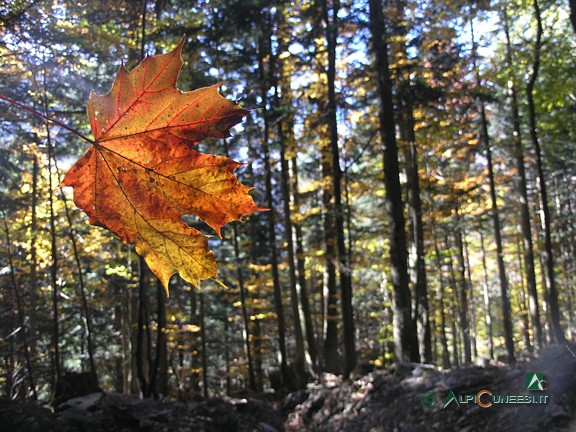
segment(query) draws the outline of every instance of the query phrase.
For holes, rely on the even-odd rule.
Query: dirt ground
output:
[[[0,400],[0,430],[14,432],[91,432],[95,431],[118,432],[139,431],[160,432],[201,431],[260,432],[301,431],[402,432],[449,431],[471,432],[482,431],[576,431],[575,409],[576,403],[576,350],[573,346],[561,345],[545,348],[537,358],[512,365],[489,364],[484,367],[473,366],[443,371],[431,365],[417,364],[398,364],[389,370],[377,370],[347,381],[327,373],[305,389],[289,394],[282,398],[256,395],[242,398],[214,398],[203,401],[157,401],[107,393],[94,393],[69,400],[55,411],[33,401],[23,402]]]

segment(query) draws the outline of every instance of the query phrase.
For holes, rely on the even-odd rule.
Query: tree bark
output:
[[[148,316],[148,299],[147,288],[148,282],[146,272],[147,266],[143,257],[139,257],[139,274],[138,307],[138,323],[136,339],[136,348],[135,352],[136,360],[136,372],[142,397],[146,398],[150,396],[150,384],[148,380],[149,372],[151,365],[150,359],[151,355],[150,351],[151,349],[150,344]]]
[[[36,309],[38,304],[38,275],[37,271],[38,267],[37,241],[38,231],[37,215],[38,211],[38,191],[39,165],[38,156],[34,153],[33,158],[32,185],[30,239],[30,277],[29,314],[29,338],[31,362],[33,366],[36,364],[37,356],[37,341],[38,337],[37,318],[37,313]]]
[[[438,244],[438,242],[434,228],[432,228],[432,235],[434,243],[434,251],[436,259],[436,264],[438,271],[439,288],[438,292],[438,296],[440,311],[440,337],[442,357],[442,366],[446,369],[451,367],[448,344],[446,330],[446,318],[445,287],[442,258]]]
[[[458,286],[456,274],[454,267],[454,250],[450,245],[448,233],[445,232],[445,246],[449,252],[448,271],[449,269],[450,282],[449,286],[452,286],[452,296],[448,297],[448,302],[451,307],[451,311],[450,324],[452,331],[453,365],[457,367],[461,364],[460,352],[458,340],[458,336],[459,330],[462,331],[462,325],[457,328],[456,324],[461,313],[460,298],[458,294]]]
[[[471,351],[472,359],[478,358],[477,343],[476,311],[475,304],[476,306],[476,298],[474,294],[474,285],[472,280],[470,258],[468,248],[468,243],[464,234],[463,237],[463,251],[466,274],[466,286],[468,293],[468,311],[470,318],[469,324],[470,330],[469,334],[470,336]]]
[[[48,174],[50,219],[51,253],[52,263],[50,267],[50,276],[52,292],[52,305],[53,323],[52,339],[53,361],[53,390],[55,391],[57,383],[60,382],[62,374],[61,371],[60,342],[59,316],[60,312],[59,307],[59,295],[57,275],[58,271],[58,256],[56,226],[56,219],[54,207],[53,163],[53,150],[49,125],[45,124],[48,150]],[[46,101],[44,104],[46,109]]]
[[[466,266],[464,254],[464,247],[463,230],[461,224],[462,223],[458,211],[456,211],[456,226],[454,230],[454,239],[457,252],[457,268],[458,276],[456,282],[455,289],[457,285],[457,289],[459,325],[462,336],[462,341],[464,358],[463,360],[464,364],[470,364],[472,360],[472,356],[470,334],[469,307],[469,302],[467,294],[468,289],[467,285],[466,270]]]
[[[334,222],[337,256],[337,265],[340,282],[340,302],[342,317],[343,339],[343,376],[348,377],[355,367],[356,363],[355,338],[352,299],[352,287],[351,270],[348,260],[348,253],[345,242],[344,225],[344,215],[342,203],[342,174],[340,166],[340,161],[338,141],[337,106],[335,89],[336,75],[336,49],[337,45],[339,0],[332,0],[331,15],[328,10],[328,0],[323,0],[323,14],[326,27],[327,50],[328,56],[328,66],[326,71],[328,88],[328,100],[326,118],[329,128],[330,154],[332,169],[332,185]]]
[[[521,222],[520,226],[523,243],[524,264],[529,300],[529,309],[535,349],[539,351],[542,346],[542,326],[540,316],[534,259],[534,252],[527,186],[527,181],[524,160],[524,153],[522,141],[518,99],[516,89],[516,82],[513,71],[512,50],[508,21],[507,9],[505,4],[502,12],[504,29],[506,38],[506,61],[509,72],[508,79],[508,95],[510,99],[510,104],[512,119],[514,149],[517,171],[517,186],[520,197],[521,217]]]
[[[289,67],[289,61],[281,60],[278,65],[278,74],[279,79],[276,84],[280,91],[276,91],[276,106],[278,117],[277,127],[280,144],[281,178],[281,186],[284,215],[284,225],[286,233],[290,276],[290,283],[295,285],[301,307],[301,320],[306,343],[305,355],[311,373],[317,370],[317,347],[306,280],[302,241],[302,233],[300,222],[293,223],[292,215],[300,216],[300,209],[298,185],[297,149],[294,133],[294,117],[292,103],[291,77]],[[290,29],[287,24],[285,15],[286,11],[282,9],[278,24],[278,54],[289,53],[288,48]],[[278,58],[272,57],[275,62]]]
[[[337,265],[337,247],[334,204],[333,174],[334,170],[331,150],[330,131],[324,128],[328,127],[329,118],[322,118],[319,141],[320,149],[320,159],[322,182],[322,195],[324,247],[323,306],[324,325],[323,332],[324,341],[323,352],[323,370],[332,373],[341,373],[341,364],[339,352],[338,322],[339,318],[338,310]],[[319,34],[316,39],[315,50],[315,56],[319,59],[318,66],[318,74],[326,74],[327,69],[321,60],[326,50],[319,40],[323,36]],[[320,0],[318,4],[318,14],[324,19],[327,7],[326,0]],[[321,116],[325,115],[328,103],[323,94],[318,107]]]
[[[199,298],[200,308],[199,314],[200,326],[200,331],[202,354],[201,360],[202,368],[203,395],[204,399],[209,399],[208,371],[208,361],[206,328],[205,303],[205,293],[200,290],[198,294]],[[251,379],[250,383],[253,389],[255,388],[253,376],[253,369],[249,364],[251,372]]]
[[[240,252],[236,225],[233,228],[233,236],[234,250],[236,261],[238,282],[238,286],[240,294],[243,323],[244,328],[243,337],[245,348],[245,352],[248,365],[248,371],[249,385],[251,390],[256,391],[256,381],[252,351],[252,347],[250,341],[250,337],[251,333],[250,328],[250,318],[248,312],[246,290],[244,284],[244,277],[242,272],[243,264],[240,258]]]
[[[151,382],[152,389],[156,398],[160,395],[167,396],[168,390],[168,369],[167,346],[167,338],[166,295],[166,291],[158,278],[156,282],[157,308],[157,330],[156,347],[155,360]]]
[[[418,335],[420,356],[425,363],[432,363],[432,358],[430,315],[428,301],[427,282],[424,243],[424,227],[422,217],[422,206],[420,194],[420,186],[418,153],[415,134],[414,105],[414,90],[412,84],[410,60],[408,58],[406,36],[408,32],[405,10],[406,6],[404,0],[397,0],[395,5],[396,15],[393,19],[394,25],[402,39],[394,46],[398,46],[397,53],[403,65],[399,67],[398,101],[401,145],[405,152],[407,164],[405,168],[407,181],[406,186],[407,190],[406,199],[408,207],[408,224],[409,228],[408,247],[409,278],[412,285],[412,292],[413,316],[417,327]]]
[[[67,200],[62,189],[60,189],[60,196],[64,206],[66,218],[69,226],[69,236],[76,265],[78,272],[78,281],[80,290],[81,306],[84,322],[85,332],[87,344],[88,358],[90,370],[94,380],[97,384],[98,379],[95,362],[92,320],[87,297],[83,271],[82,267],[76,238],[76,234],[73,225],[72,216],[69,209]],[[56,158],[53,161],[56,172],[59,174]]]
[[[490,358],[494,360],[494,351],[493,332],[492,319],[491,308],[491,304],[488,287],[488,275],[486,257],[485,245],[484,236],[480,228],[481,254],[483,270],[483,295],[485,311],[484,314],[484,319],[487,331],[488,343],[488,349]]]
[[[520,312],[520,321],[522,325],[522,333],[524,338],[525,350],[530,353],[533,353],[534,348],[530,338],[530,326],[529,313],[526,301],[526,291],[524,282],[524,278],[521,277],[518,289],[516,289],[516,297]],[[519,241],[517,244],[517,255],[521,274],[523,273],[522,252],[522,247]]]
[[[404,208],[400,184],[399,173],[398,151],[395,134],[394,108],[392,98],[392,90],[388,59],[386,32],[381,0],[370,0],[370,25],[377,77],[378,95],[380,101],[379,120],[379,129],[383,142],[384,174],[390,243],[391,266],[393,290],[394,334],[395,353],[396,361],[419,361],[418,342],[415,325],[412,318],[411,303],[411,297],[408,274]]]
[[[540,8],[538,0],[533,1],[534,12],[537,25],[536,39],[534,45],[534,55],[532,68],[532,72],[526,87],[528,107],[529,133],[536,157],[537,177],[538,181],[537,183],[540,197],[541,211],[541,217],[544,230],[544,237],[545,241],[543,253],[544,257],[546,282],[548,291],[548,302],[550,309],[552,332],[556,342],[562,344],[565,340],[565,335],[560,323],[560,313],[558,301],[558,294],[556,284],[554,264],[554,258],[551,231],[551,216],[549,208],[546,183],[543,165],[542,154],[537,130],[536,111],[534,99],[534,91],[539,72],[542,43],[542,39],[543,29]]]
[[[488,123],[483,99],[479,98],[478,101],[480,114],[481,130],[480,137],[483,142],[486,154],[491,203],[491,212],[496,250],[502,307],[502,315],[505,343],[509,362],[514,363],[515,359],[514,345],[512,324],[510,307],[508,279],[506,273],[503,255],[500,221],[496,190],[492,157],[492,153],[488,128]],[[476,83],[478,90],[482,89],[478,68],[476,64],[476,46],[474,38],[473,19],[471,19],[470,23],[472,38],[472,56]]]
[[[22,336],[22,340],[27,371],[31,394],[35,400],[38,398],[34,376],[34,371],[28,339],[28,332],[25,321],[25,316],[22,303],[22,298],[16,278],[11,249],[11,241],[9,227],[4,212],[2,212],[6,239],[8,260],[10,275],[10,280],[13,289],[16,302],[18,322]],[[13,385],[12,381],[13,371],[9,369],[8,374],[8,381],[10,384],[8,393],[10,396]],[[16,341],[16,333],[12,339]],[[12,341],[10,343],[12,347]]]

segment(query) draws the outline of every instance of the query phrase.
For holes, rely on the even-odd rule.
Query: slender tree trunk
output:
[[[541,203],[541,215],[544,231],[544,239],[545,241],[543,253],[544,255],[546,283],[548,290],[548,302],[550,310],[552,333],[557,343],[562,343],[566,340],[560,321],[560,311],[558,301],[558,295],[555,277],[553,247],[551,233],[551,217],[548,202],[547,191],[541,149],[537,130],[536,113],[534,98],[534,91],[539,71],[542,45],[542,35],[543,31],[540,8],[538,0],[533,1],[534,12],[537,24],[536,40],[534,46],[534,54],[532,70],[526,89],[528,108],[529,132],[536,158],[538,186]]]
[[[201,360],[202,366],[203,395],[204,399],[209,399],[208,372],[208,358],[207,347],[206,324],[205,299],[205,295],[203,291],[198,292],[200,307],[199,315],[200,323],[200,331],[202,354]],[[251,379],[250,383],[252,387],[253,383],[255,389],[252,366],[249,363],[249,367],[251,372]],[[243,300],[243,305],[245,305],[245,297]],[[243,314],[245,311],[243,308]]]
[[[49,126],[45,124],[47,139],[48,153],[49,199],[50,219],[51,253],[52,263],[50,269],[50,274],[52,293],[52,302],[53,326],[52,341],[53,363],[53,389],[56,390],[56,384],[60,382],[61,376],[60,339],[59,316],[60,312],[59,307],[59,295],[57,275],[58,269],[58,256],[56,226],[56,219],[54,207],[54,190],[53,177],[53,151]]]
[[[95,362],[94,353],[93,331],[91,315],[89,309],[83,272],[78,248],[76,238],[76,234],[73,225],[72,216],[69,209],[67,200],[63,190],[60,188],[60,196],[64,206],[66,218],[69,226],[69,236],[72,247],[74,258],[78,272],[78,281],[79,285],[82,310],[88,354],[90,371],[95,381],[98,380]],[[58,168],[56,158],[53,161],[56,172],[60,172]]]
[[[28,335],[20,290],[16,278],[11,249],[11,241],[9,227],[6,219],[6,215],[2,211],[7,248],[8,262],[11,282],[16,302],[18,321],[22,338],[24,353],[30,388],[30,391],[34,399],[37,399],[37,391],[34,376],[34,372],[29,343],[28,340]],[[9,376],[12,377],[12,370],[9,370]],[[16,341],[16,335],[11,339]]]
[[[478,101],[479,105],[481,126],[481,138],[485,147],[487,163],[491,202],[491,211],[496,249],[502,308],[502,315],[505,343],[507,351],[508,359],[511,363],[515,363],[515,358],[513,334],[510,305],[508,279],[506,275],[503,252],[499,212],[498,206],[492,158],[492,153],[488,128],[488,123],[483,100],[480,97]],[[478,70],[476,63],[476,46],[474,38],[473,19],[470,23],[472,38],[472,56],[477,88],[481,90],[481,83]]]
[[[200,394],[200,374],[197,372],[202,369],[200,356],[193,353],[202,352],[202,346],[201,348],[202,338],[201,330],[203,325],[199,304],[200,291],[191,286],[190,295],[190,323],[200,328],[200,335],[196,332],[193,333],[190,341],[190,364],[192,372],[189,381],[191,390],[193,394],[198,395]]]
[[[528,295],[529,297],[529,308],[532,326],[534,343],[536,351],[540,350],[542,346],[542,327],[540,316],[534,259],[534,253],[527,187],[527,181],[524,160],[524,154],[521,133],[519,110],[516,88],[516,83],[513,72],[512,49],[509,31],[507,10],[505,5],[503,9],[503,21],[506,40],[506,59],[509,72],[508,85],[508,95],[510,99],[510,105],[512,118],[514,151],[516,159],[516,166],[518,171],[517,180],[518,192],[520,196],[521,212],[521,225],[520,225],[524,248],[524,266],[526,274]]]
[[[523,277],[522,276],[523,271],[522,268],[522,248],[519,241],[517,244],[517,251],[520,277],[519,286],[516,292],[516,300],[519,306],[520,312],[520,321],[522,325],[522,333],[524,338],[525,348],[526,352],[532,353],[534,349],[530,339],[530,328],[529,313],[526,301],[526,291]]]
[[[470,364],[472,360],[471,349],[469,315],[469,305],[467,293],[468,289],[467,284],[465,259],[464,256],[464,247],[463,230],[461,224],[462,222],[459,215],[458,210],[455,211],[457,216],[456,223],[457,225],[454,231],[454,238],[458,256],[458,269],[457,288],[458,304],[459,318],[459,325],[462,335],[462,340],[464,359],[464,364]]]
[[[324,255],[325,265],[323,279],[323,286],[324,344],[323,348],[324,362],[323,369],[328,372],[341,373],[342,366],[339,355],[338,326],[339,317],[338,310],[337,265],[337,245],[335,220],[333,178],[334,169],[330,141],[330,131],[325,129],[328,125],[328,119],[322,122],[320,133],[320,158],[322,181],[322,195],[324,244]],[[320,58],[325,49],[317,43],[316,48],[316,56]],[[318,108],[320,112],[325,113],[327,103],[322,99]],[[320,63],[318,74],[326,73],[324,65]],[[326,0],[322,0],[320,6],[324,9]],[[326,15],[321,9],[321,16]]]
[[[290,276],[290,283],[295,284],[301,307],[301,320],[306,342],[306,357],[312,373],[317,369],[317,347],[306,280],[302,241],[302,230],[299,222],[293,223],[291,214],[300,215],[300,209],[298,185],[297,148],[294,132],[294,116],[292,106],[292,95],[290,70],[290,63],[286,61],[280,61],[278,71],[280,92],[276,91],[276,107],[279,118],[277,123],[280,146],[281,176],[281,185],[284,215],[284,224],[286,233]],[[285,10],[280,13],[278,25],[278,54],[289,53],[288,45],[290,30],[286,21]],[[272,57],[273,65],[279,59]],[[275,75],[273,70],[271,75]]]
[[[256,384],[256,390],[259,394],[263,392],[264,375],[263,366],[263,348],[262,344],[263,336],[261,322],[257,313],[252,318],[252,324],[253,328],[252,332],[253,342],[253,353]],[[260,286],[259,286],[256,294],[256,298],[261,298],[260,294]]]
[[[419,361],[418,341],[414,322],[412,318],[411,307],[411,295],[409,286],[404,211],[399,175],[398,152],[395,133],[394,108],[392,98],[392,89],[388,59],[386,32],[381,0],[370,0],[370,25],[378,84],[378,94],[380,102],[379,119],[379,128],[383,143],[384,172],[390,241],[390,249],[393,291],[394,331],[394,337],[396,361]]]
[[[490,358],[494,360],[494,352],[493,329],[492,323],[491,304],[488,287],[488,275],[486,257],[485,245],[484,236],[480,228],[481,250],[482,261],[483,271],[483,294],[485,310],[485,324],[487,329],[488,345],[488,349]]]
[[[442,364],[444,369],[451,368],[446,329],[446,318],[445,287],[442,258],[438,245],[438,241],[433,227],[432,235],[434,243],[434,250],[436,259],[436,263],[438,271],[439,289],[438,295],[440,311],[440,334],[442,357]]]
[[[356,363],[355,338],[352,299],[352,288],[351,269],[348,262],[344,230],[344,215],[342,203],[342,177],[338,143],[337,106],[335,89],[336,75],[336,56],[338,25],[339,0],[332,0],[331,14],[329,13],[328,0],[323,0],[323,14],[326,25],[326,34],[328,59],[327,76],[328,92],[327,119],[330,141],[330,153],[332,169],[332,180],[333,204],[337,257],[337,264],[340,282],[340,303],[342,316],[344,361],[343,362],[343,376],[348,377],[355,367]]]
[[[411,76],[412,72],[408,58],[406,38],[407,31],[405,8],[405,0],[396,0],[395,7],[397,16],[393,19],[395,28],[399,28],[400,42],[392,46],[397,46],[399,60],[407,66],[401,67],[399,71],[398,97],[401,146],[405,151],[407,164],[405,168],[407,180],[406,184],[407,192],[406,198],[408,207],[408,224],[410,234],[408,240],[409,258],[409,275],[412,286],[413,317],[417,326],[420,356],[424,362],[431,363],[431,332],[428,301],[426,269],[424,245],[424,227],[422,219],[422,205],[420,195],[420,184],[418,154],[415,133],[414,106],[414,93]]]
[[[452,331],[453,362],[454,366],[459,366],[461,362],[458,340],[458,330],[463,331],[463,326],[460,324],[458,329],[456,325],[461,312],[460,299],[458,292],[458,286],[456,274],[454,267],[454,263],[453,248],[449,246],[450,244],[448,234],[445,232],[445,246],[449,251],[450,254],[448,263],[448,267],[450,279],[450,285],[452,288],[452,295],[447,299],[450,306],[451,315],[450,319],[450,323]]]
[[[38,266],[37,245],[38,225],[37,221],[39,165],[37,154],[33,154],[32,186],[30,238],[30,283],[29,306],[29,332],[30,352],[31,362],[34,368],[37,358],[37,342],[38,338],[37,319],[37,313],[36,309],[38,304],[38,276],[37,272]]]
[[[152,375],[150,380],[153,391],[156,398],[160,395],[167,396],[168,390],[168,366],[167,339],[166,292],[160,280],[156,278],[157,312],[157,327],[156,349],[154,366]]]
[[[288,193],[287,173],[283,154],[284,148],[283,122],[281,119],[278,123],[278,133],[281,149],[281,181],[283,201],[284,218],[289,258],[288,266],[290,287],[290,294],[296,338],[296,369],[301,371],[306,357],[302,329],[302,318],[300,312],[294,257],[294,247],[292,243],[292,233],[290,227],[290,207]],[[258,42],[259,49],[258,64],[260,74],[261,90],[264,124],[264,161],[266,172],[266,198],[270,208],[274,209],[274,202],[272,194],[272,170],[270,162],[269,139],[269,116],[267,104],[268,87],[276,84],[274,76],[277,58],[271,53],[270,44],[270,29],[269,14],[265,14],[266,19],[261,25],[262,29]],[[268,216],[268,230],[271,244],[272,274],[274,286],[274,298],[278,327],[278,341],[280,369],[283,384],[291,387],[286,350],[286,328],[278,268],[278,260],[276,246],[276,226],[273,210]],[[284,10],[279,10],[280,20],[278,24],[278,33],[287,31],[284,17]],[[280,85],[285,86],[284,80],[289,78],[284,75],[283,64],[279,64]],[[278,51],[282,53],[287,51],[284,38],[280,35]],[[264,59],[270,55],[270,69],[267,74],[264,68]],[[279,92],[275,92],[277,105]],[[282,98],[287,97],[282,90]]]
[[[139,257],[139,280],[138,303],[138,323],[136,339],[136,348],[135,352],[136,360],[136,372],[139,384],[141,396],[145,398],[150,397],[150,384],[147,378],[149,375],[148,371],[151,365],[150,358],[150,341],[147,335],[149,333],[148,312],[148,301],[147,286],[148,282],[146,272],[147,266],[143,257]]]
[[[229,346],[229,332],[230,328],[229,324],[228,315],[226,315],[224,322],[224,341],[226,349],[225,350],[224,356],[226,368],[225,385],[227,395],[230,395],[232,390],[231,375],[231,370],[230,366],[231,360],[230,350],[226,348]]]
[[[280,278],[278,266],[278,253],[276,243],[276,233],[275,202],[272,191],[272,169],[270,161],[269,140],[269,130],[268,111],[266,107],[266,89],[262,89],[263,100],[264,132],[263,144],[265,173],[265,182],[267,206],[272,209],[267,215],[271,265],[275,308],[277,319],[279,350],[279,361],[283,379],[287,382],[288,377],[285,339],[286,329],[283,307],[282,296],[282,289],[280,285]],[[290,289],[293,301],[297,302],[298,297],[296,292],[294,266],[292,262],[290,269]],[[298,340],[303,339],[302,335],[300,315],[297,314],[294,318],[297,336]],[[298,312],[298,306],[292,310]],[[300,357],[303,361],[304,357],[303,352]],[[300,346],[304,348],[301,341]]]
[[[244,277],[242,271],[243,265],[240,258],[240,254],[237,229],[235,225],[233,229],[234,251],[236,260],[238,283],[238,287],[240,292],[242,316],[244,328],[243,341],[244,339],[246,357],[248,365],[249,385],[251,390],[256,391],[256,381],[253,362],[252,347],[250,341],[251,337],[250,324],[250,318],[248,312],[246,290],[244,284]]]
[[[466,274],[466,286],[468,293],[469,304],[468,305],[468,311],[470,318],[470,332],[469,332],[471,348],[471,354],[473,359],[478,358],[477,343],[476,318],[476,301],[474,293],[470,262],[468,250],[468,243],[465,236],[463,234],[463,251]]]
[[[133,312],[132,308],[133,302],[133,290],[129,289],[126,283],[121,282],[120,285],[119,299],[121,299],[118,310],[120,314],[120,324],[119,328],[121,332],[121,346],[122,388],[121,392],[127,394],[135,394],[132,388],[133,382],[132,378],[135,370],[132,365],[133,357],[132,353],[134,345],[133,332]],[[132,246],[127,244],[126,247],[126,265],[127,273],[132,275]]]
[[[133,313],[132,308],[132,301],[133,291],[127,287],[126,283],[121,282],[119,311],[120,315],[121,344],[122,348],[121,354],[122,370],[122,388],[121,393],[129,394],[133,394],[131,387],[131,378],[134,372],[131,361],[132,357],[133,341],[132,317]],[[132,274],[131,253],[131,246],[127,244],[127,269],[129,274]]]
[[[143,257],[139,256],[139,263],[138,319],[136,358],[137,376],[140,387],[141,396],[145,398],[149,397],[154,390],[153,385],[148,378],[153,376],[152,368],[153,370],[152,358],[151,335],[149,323],[149,307],[147,290],[149,281],[147,275],[147,271],[148,267]],[[147,0],[141,0],[141,28],[140,53],[139,60],[141,61],[145,58],[146,52],[145,48],[146,40],[146,20]]]
[[[302,232],[299,224],[293,224],[291,218],[292,213],[296,215],[300,214],[297,184],[297,171],[296,156],[292,157],[291,168],[286,153],[286,141],[291,148],[291,151],[295,152],[295,141],[293,135],[293,120],[289,124],[291,137],[287,140],[285,134],[286,125],[279,123],[279,133],[281,149],[281,182],[284,211],[284,221],[287,239],[290,279],[290,283],[295,285],[297,294],[301,307],[301,325],[304,329],[307,345],[306,355],[314,371],[317,366],[317,349],[311,311],[310,302],[306,281],[302,241]],[[291,183],[293,191],[289,190]]]
[[[128,327],[130,330],[130,345],[131,349],[130,356],[130,364],[128,368],[130,372],[130,394],[135,395],[141,394],[140,381],[140,376],[139,372],[140,368],[139,363],[140,359],[138,355],[141,348],[139,348],[139,340],[141,333],[139,322],[139,314],[140,316],[139,306],[140,286],[138,286],[138,290],[135,292],[129,291],[130,311]],[[137,273],[140,273],[140,267],[138,263]]]

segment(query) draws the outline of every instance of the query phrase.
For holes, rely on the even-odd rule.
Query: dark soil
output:
[[[237,432],[312,431],[393,432],[456,431],[465,432],[488,431],[563,431],[576,430],[576,422],[573,418],[576,406],[576,350],[567,346],[555,346],[544,349],[537,358],[514,365],[494,364],[483,367],[474,366],[446,371],[442,371],[430,365],[414,364],[395,365],[391,370],[377,370],[348,381],[326,373],[305,389],[289,394],[275,402],[259,397],[233,398],[214,398],[200,402],[186,401],[157,401],[107,393],[94,393],[69,400],[60,405],[56,412],[38,403],[0,400],[0,430],[10,432],[131,432],[224,431]],[[473,401],[463,402],[466,395],[476,395],[481,390],[488,390],[494,395],[531,395],[547,403],[497,404],[484,408]],[[545,390],[526,390],[526,373],[537,372],[543,373]],[[443,407],[451,390],[458,399]],[[486,393],[481,400],[485,403],[490,401]]]

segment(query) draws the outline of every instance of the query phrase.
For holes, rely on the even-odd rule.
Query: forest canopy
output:
[[[343,375],[400,362],[423,362],[448,369],[484,358],[514,363],[550,345],[575,338],[573,305],[576,283],[576,169],[573,156],[576,140],[576,38],[569,3],[547,0],[482,1],[340,0],[80,1],[5,0],[0,7],[0,300],[0,394],[15,399],[31,397],[50,398],[67,372],[85,372],[96,378],[101,389],[146,396],[225,395],[237,390],[299,389],[323,371]],[[176,218],[187,232],[199,232],[218,263],[218,275],[194,285],[167,270],[160,282],[134,247],[107,230],[89,225],[88,217],[76,206],[65,173],[86,151],[96,153],[86,108],[90,93],[108,94],[119,69],[133,70],[142,60],[181,49],[178,88],[185,92],[209,87],[240,112],[226,126],[232,133],[187,136],[200,154],[213,155],[238,177],[244,205],[222,217],[217,223],[190,210]],[[191,192],[180,190],[167,200],[180,205]],[[161,144],[138,141],[158,154]],[[166,185],[153,176],[162,195]],[[183,149],[182,160],[196,157]],[[6,102],[13,99],[30,111]],[[114,188],[100,191],[114,197]],[[87,180],[81,171],[75,182]],[[123,212],[111,204],[109,212]]]

